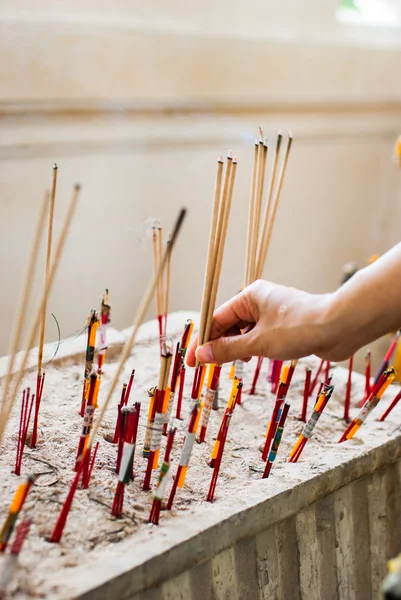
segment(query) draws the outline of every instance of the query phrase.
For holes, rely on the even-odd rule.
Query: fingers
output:
[[[255,321],[254,317],[249,307],[249,302],[247,299],[247,293],[243,291],[223,304],[214,312],[212,326],[210,334],[210,339],[215,339],[219,337],[224,333],[234,327],[242,329],[250,323]]]
[[[247,334],[230,337],[223,337],[207,343],[197,349],[195,354],[197,359],[202,363],[213,363],[217,364],[231,362],[238,359],[248,361],[250,357],[258,354],[258,349],[259,345],[257,336],[254,336],[254,330]]]

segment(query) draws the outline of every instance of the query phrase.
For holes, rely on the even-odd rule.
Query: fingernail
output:
[[[198,361],[202,363],[212,363],[214,362],[214,358],[212,349],[211,345],[206,344],[206,345],[198,347],[195,354]]]

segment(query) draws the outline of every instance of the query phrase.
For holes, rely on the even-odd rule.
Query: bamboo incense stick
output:
[[[215,249],[218,242],[217,235],[220,210],[220,206],[221,188],[224,162],[221,156],[218,158],[217,169],[212,214],[212,218],[210,227],[205,276],[201,306],[200,327],[199,326],[198,344],[201,345],[204,343],[205,330],[209,305],[211,288],[213,279],[215,255]]]
[[[51,290],[65,244],[81,189],[79,185],[76,185],[70,202],[67,211],[57,245],[52,264],[42,297],[38,307],[28,339],[21,364],[19,370],[14,379],[14,385],[11,393],[9,397],[4,399],[0,416],[0,442],[1,442],[8,419],[16,398],[17,391],[23,377],[26,367],[30,350],[38,333],[42,311],[42,308],[46,298]]]
[[[246,254],[245,279],[245,286],[252,284],[251,272],[252,268],[251,269],[253,235],[254,231],[253,227],[255,208],[255,195],[257,182],[258,154],[259,144],[256,139],[254,147],[253,162],[251,181],[251,186],[249,207],[247,237]]]
[[[169,251],[166,269],[165,294],[164,298],[165,302],[164,307],[164,323],[163,332],[165,338],[167,335],[167,322],[169,310],[170,297],[171,275],[171,261],[172,253]],[[170,235],[167,242],[168,247],[170,243]]]
[[[186,215],[186,209],[181,209],[172,232],[170,245],[166,249],[158,268],[156,272],[149,282],[136,313],[133,323],[132,331],[122,351],[117,369],[115,373],[107,394],[106,398],[101,408],[93,428],[89,443],[89,446],[91,446],[102,422],[111,399],[119,380],[126,362],[130,354],[139,329],[144,319],[158,284],[163,276],[165,267],[167,263],[168,256],[172,251]]]
[[[3,413],[6,409],[6,401],[9,392],[16,356],[21,339],[21,337],[31,293],[33,281],[37,264],[39,250],[44,230],[47,210],[50,200],[50,195],[46,192],[41,208],[35,232],[26,275],[17,313],[16,321],[10,349],[10,357],[1,400],[0,411],[0,428],[3,418]],[[2,438],[2,433],[0,429],[0,442]]]
[[[263,221],[257,255],[256,278],[257,279],[262,277],[264,265],[266,260],[267,254],[266,243],[268,239],[269,226],[271,218],[271,213],[273,193],[280,153],[282,138],[281,131],[278,134],[274,157],[273,165],[269,185]]]
[[[266,235],[261,252],[260,259],[258,259],[259,269],[263,269],[264,264],[265,264],[271,240],[273,228],[277,212],[282,188],[285,175],[293,138],[291,133],[289,133],[284,158],[279,177],[273,205],[271,211],[271,215],[267,229]],[[261,271],[257,274],[261,276]]]
[[[53,233],[54,212],[58,169],[57,164],[55,164],[53,171],[53,179],[50,197],[47,245],[45,275],[45,287],[49,276],[51,264],[51,257]],[[44,299],[41,317],[38,352],[38,376],[41,376],[42,372],[43,354],[44,339],[45,335],[46,317],[48,295],[44,295]]]

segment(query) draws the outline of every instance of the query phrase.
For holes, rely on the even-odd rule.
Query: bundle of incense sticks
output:
[[[40,324],[38,351],[38,362],[36,388],[36,397],[34,419],[30,448],[36,448],[39,418],[39,413],[43,390],[45,375],[42,369],[43,365],[43,353],[45,334],[48,293],[45,293],[42,308]],[[47,250],[46,255],[45,278],[45,289],[49,277],[51,265],[51,258],[53,235],[53,224],[58,168],[55,164],[53,171],[53,181],[50,195],[48,225]]]
[[[353,438],[368,416],[377,405],[388,387],[393,381],[395,377],[395,369],[390,369],[385,371],[384,371],[379,380],[373,387],[369,397],[364,405],[361,409],[357,417],[353,419],[348,427],[340,439],[339,443]]]
[[[352,383],[353,357],[352,355],[349,360],[348,371],[348,376],[346,388],[346,392],[344,406],[344,421],[349,422],[350,420],[349,413],[351,397]]]
[[[25,390],[23,390],[20,417],[18,436],[17,447],[15,470],[15,475],[20,475],[21,471],[23,452],[25,445],[34,402],[35,398],[34,393],[30,401],[30,387]]]
[[[100,324],[100,320],[96,310],[92,309],[87,320],[87,341],[85,361],[84,379],[81,404],[80,414],[83,418],[85,410],[85,405],[87,400],[89,388],[89,382],[93,367],[97,332]]]
[[[109,304],[109,293],[108,289],[106,289],[101,302],[100,318],[99,337],[98,365],[97,373],[99,377],[103,372],[103,368],[105,360],[106,351],[107,335],[107,327],[110,322],[111,307]]]
[[[209,341],[221,271],[234,186],[237,166],[237,161],[230,151],[228,155],[227,164],[223,180],[224,161],[221,155],[218,160],[212,215],[208,246],[207,258],[202,298],[198,345],[201,345]],[[206,366],[198,364],[195,371],[192,399],[196,401],[200,398],[206,371]]]
[[[159,327],[160,344],[167,333],[167,321],[169,309],[171,270],[171,252],[168,252],[168,260],[166,265],[164,283],[162,278],[159,280],[156,291],[156,300],[157,316]],[[155,273],[156,273],[161,261],[163,250],[163,232],[161,227],[154,225],[152,228],[153,249]],[[167,248],[170,243],[170,236],[167,242]]]
[[[333,392],[334,388],[329,383],[325,383],[319,395],[311,416],[309,420],[304,427],[302,432],[290,454],[289,458],[289,462],[297,462],[300,457],[307,442],[310,438],[317,423]]]
[[[118,475],[118,481],[115,493],[111,514],[119,519],[122,516],[125,486],[133,479],[133,470],[134,458],[140,411],[140,403],[135,403],[134,407],[123,407],[121,415],[121,423],[122,423],[120,440],[123,441],[121,457]]]
[[[6,555],[2,565],[4,567],[0,572],[0,599],[5,598],[4,595],[8,586],[12,579],[16,570],[18,562],[18,557],[22,549],[24,543],[29,533],[32,521],[29,519],[24,519],[17,528],[13,542],[10,549],[10,553]]]
[[[276,187],[275,185],[280,155],[282,136],[279,132],[274,153],[271,174],[265,205],[263,208],[265,178],[268,152],[267,141],[263,136],[263,130],[259,127],[259,140],[255,141],[253,157],[253,163],[248,220],[245,275],[245,286],[249,285],[262,277],[270,244],[289,156],[293,138],[291,132],[288,133],[287,145],[281,165],[281,168]],[[250,392],[251,395],[255,393],[263,358],[259,358]]]
[[[34,481],[34,476],[29,476],[25,481],[18,486],[11,504],[8,515],[0,531],[0,553],[4,553],[13,531],[17,520],[29,492]]]
[[[207,428],[216,393],[221,370],[221,365],[209,365],[208,379],[199,426],[200,426],[199,436],[197,438],[198,443],[203,443],[205,440]],[[239,381],[234,375],[234,380]]]
[[[311,383],[311,369],[307,367],[305,370],[305,380],[303,396],[303,400],[302,409],[301,413],[300,418],[301,421],[306,422],[306,418],[308,405],[309,395],[310,397],[309,391]]]
[[[181,419],[181,415],[183,395],[185,380],[186,369],[186,365],[185,361],[186,353],[192,335],[194,324],[191,320],[187,320],[181,340],[180,345],[180,354],[181,360],[180,364],[179,381],[179,388],[177,401],[176,414],[176,419]]]
[[[213,473],[207,497],[207,502],[212,502],[213,500],[219,472],[226,441],[228,431],[231,420],[237,401],[238,393],[242,386],[242,383],[236,378],[234,378],[233,384],[229,400],[223,416],[219,430],[212,452],[209,464],[213,469]]]
[[[150,489],[151,475],[153,470],[158,469],[160,448],[163,428],[166,419],[166,415],[169,401],[169,393],[168,380],[172,358],[172,354],[170,344],[163,338],[161,353],[161,363],[158,384],[154,395],[151,399],[152,409],[146,431],[144,448],[149,448],[148,460],[143,487],[145,491]]]
[[[158,525],[160,516],[161,505],[166,493],[167,484],[170,467],[170,457],[176,431],[176,427],[171,427],[168,433],[168,437],[165,452],[163,463],[162,463],[157,484],[153,494],[153,501],[148,522]]]
[[[124,383],[122,389],[120,400],[120,402],[117,406],[118,411],[116,423],[115,430],[112,442],[114,444],[118,443],[120,438],[121,416],[121,411],[123,407],[128,405],[128,404],[135,375],[135,369],[133,369],[131,373],[128,385]],[[119,467],[117,465],[117,473]]]
[[[262,460],[266,462],[271,446],[272,442],[275,436],[281,415],[282,407],[286,398],[298,360],[294,360],[287,364],[286,364],[282,370],[281,379],[278,387],[276,401],[273,410],[272,417],[267,429],[266,438],[262,455]]]
[[[40,214],[38,225],[35,233],[34,240],[22,293],[18,308],[12,341],[9,363],[2,395],[0,418],[0,443],[12,409],[17,397],[17,392],[25,372],[30,351],[38,334],[44,305],[51,290],[75,210],[80,191],[80,186],[76,184],[63,224],[45,287],[34,317],[32,323],[23,352],[22,360],[15,375],[13,374],[16,356],[21,337],[26,314],[26,307],[31,295],[32,287],[40,245],[44,227],[47,207],[49,200],[48,194],[46,196]]]
[[[181,452],[179,463],[167,505],[167,510],[171,510],[174,500],[177,488],[178,487],[182,488],[184,485],[190,459],[194,443],[200,416],[200,405],[199,401],[195,401],[192,405],[192,409],[187,432]]]

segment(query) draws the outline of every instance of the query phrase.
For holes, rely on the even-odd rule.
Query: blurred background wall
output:
[[[401,130],[401,28],[341,22],[336,16],[339,2],[332,0],[264,0],[188,3],[182,0],[142,2],[130,0],[67,2],[17,0],[12,3],[0,2],[0,231],[2,306],[0,353],[5,353],[36,214],[46,188],[50,185],[54,161],[60,166],[56,210],[56,231],[75,181],[83,183],[82,197],[48,310],[58,317],[63,338],[82,328],[90,308],[98,306],[104,287],[109,287],[114,327],[128,326],[152,268],[149,218],[159,218],[167,231],[179,207],[188,206],[188,218],[173,260],[171,309],[199,308],[217,156],[231,148],[238,157],[239,166],[219,297],[222,301],[237,291],[242,282],[253,141],[259,124],[273,143],[278,129],[294,131],[294,143],[264,277],[314,292],[330,291],[338,285],[344,262],[354,260],[363,267],[373,253],[382,253],[401,238],[400,171],[392,156],[394,142]],[[49,319],[47,340],[56,339],[55,324]]]

